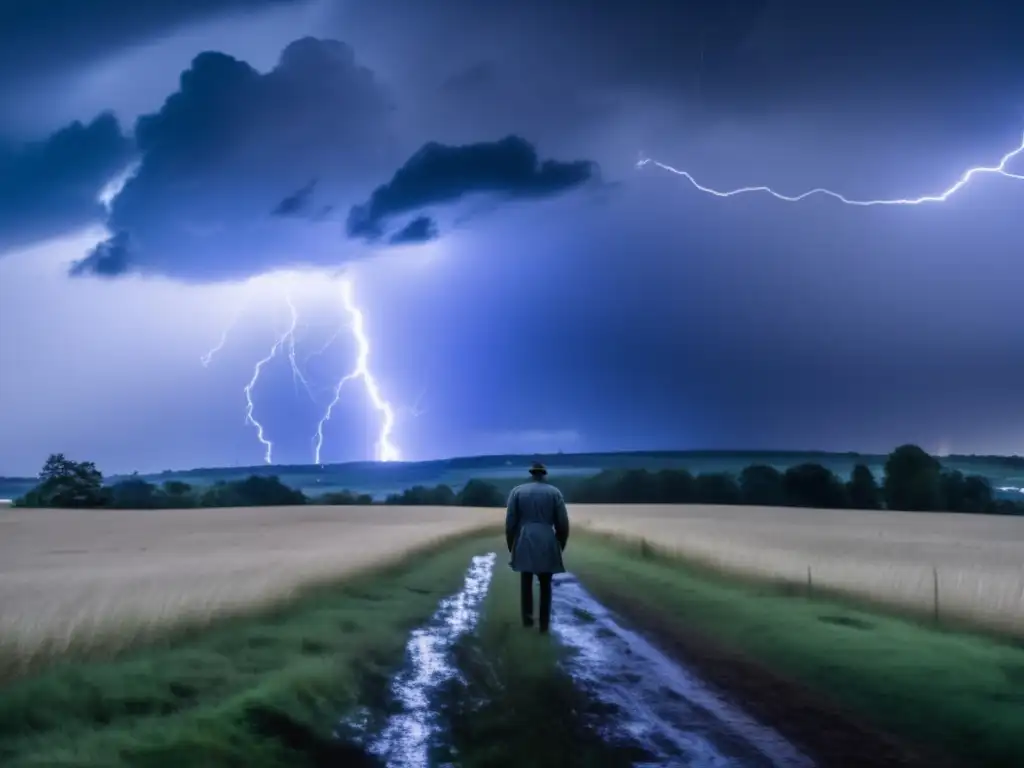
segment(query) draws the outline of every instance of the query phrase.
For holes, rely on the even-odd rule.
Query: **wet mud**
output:
[[[704,682],[694,671],[667,657],[640,635],[621,624],[615,615],[590,595],[571,574],[561,574],[554,581],[552,631],[571,652],[565,666],[572,677],[590,697],[615,709],[614,730],[608,737],[618,741],[630,739],[646,750],[652,757],[636,767],[668,767],[715,768],[727,766],[745,767],[811,768],[815,763],[775,730],[761,724]]]

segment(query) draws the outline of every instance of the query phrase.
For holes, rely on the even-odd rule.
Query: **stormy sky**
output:
[[[343,300],[343,280],[363,315],[369,369],[394,412],[392,441],[403,459],[494,453],[727,447],[883,451],[908,440],[939,452],[1024,453],[1024,152],[1005,167],[1020,176],[978,175],[944,202],[917,206],[851,207],[816,195],[796,204],[758,193],[718,198],[639,158],[645,157],[688,171],[701,185],[721,190],[765,184],[789,196],[822,186],[856,199],[904,199],[943,192],[974,165],[995,165],[1024,135],[1024,9],[1003,0],[15,0],[0,7],[0,475],[34,474],[50,451],[95,461],[104,472],[258,464],[267,451],[247,417],[246,391],[256,366],[281,341],[248,393],[275,463],[311,463],[317,429],[342,376],[358,368],[361,351]],[[382,418],[361,379],[341,387],[321,442],[322,462],[373,459]]]

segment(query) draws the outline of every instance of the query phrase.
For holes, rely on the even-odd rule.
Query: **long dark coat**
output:
[[[542,480],[534,480],[514,488],[509,495],[505,525],[507,545],[511,554],[511,567],[518,572],[541,573],[561,573],[565,571],[562,554],[569,536],[569,522],[564,498],[559,489]]]

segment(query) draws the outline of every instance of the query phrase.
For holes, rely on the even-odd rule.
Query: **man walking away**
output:
[[[534,462],[529,470],[532,480],[514,488],[509,495],[505,525],[507,546],[511,555],[510,567],[521,575],[521,607],[524,626],[533,627],[533,575],[537,576],[540,589],[539,632],[548,632],[550,621],[553,574],[565,572],[562,555],[569,537],[569,523],[565,501],[560,490],[546,481],[547,470],[542,463]]]

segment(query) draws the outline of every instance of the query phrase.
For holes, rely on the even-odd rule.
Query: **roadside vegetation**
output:
[[[765,674],[780,675],[810,692],[816,700],[925,750],[926,755],[953,756],[963,765],[1024,766],[1024,647],[995,639],[934,629],[919,623],[852,607],[847,603],[795,593],[792,588],[717,577],[643,545],[578,533],[569,555],[571,569],[598,598],[698,664],[700,670],[753,707],[755,715],[774,716],[774,724],[785,730],[787,715],[792,714],[791,726],[800,720],[800,711],[787,712],[779,706],[787,692],[751,686]],[[814,734],[789,733],[796,740]]]
[[[409,631],[432,615],[440,599],[460,588],[470,556],[492,549],[496,537],[476,533],[435,545],[395,565],[367,572],[333,585],[307,589],[280,607],[220,621],[200,632],[178,632],[100,660],[59,662],[30,677],[5,685],[0,696],[0,763],[7,768],[87,768],[207,766],[243,765],[255,768],[374,764],[357,748],[334,740],[331,734],[339,718],[358,704],[386,707],[386,689],[391,672],[400,662]]]
[[[1024,501],[998,498],[987,477],[944,468],[939,460],[913,444],[896,448],[886,459],[882,477],[877,479],[866,464],[855,465],[847,479],[818,463],[801,463],[783,470],[767,464],[751,464],[737,474],[726,472],[691,473],[684,469],[665,469],[653,472],[644,469],[606,470],[589,477],[551,475],[571,503],[630,504],[706,504],[963,512],[971,514],[1024,515]],[[369,505],[377,503],[370,495],[342,490],[311,497],[282,483],[277,476],[254,475],[242,480],[197,487],[174,479],[158,485],[136,476],[107,486],[94,463],[73,461],[61,454],[50,455],[40,474],[38,485],[15,502],[17,506],[140,509],[319,504],[334,505]],[[503,507],[508,487],[481,479],[472,479],[457,491],[447,485],[417,485],[386,497],[384,505]]]

